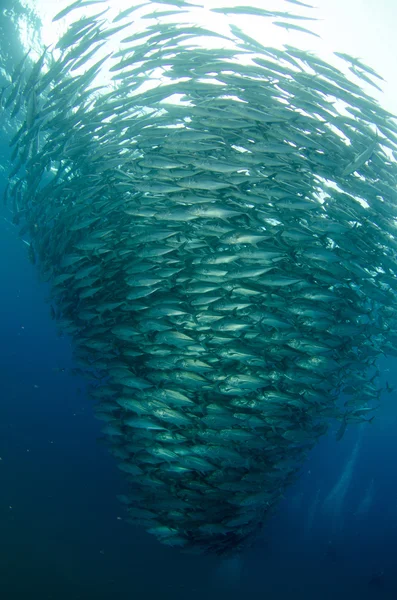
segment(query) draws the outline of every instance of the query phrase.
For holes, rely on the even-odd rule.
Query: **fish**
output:
[[[148,5],[148,2],[145,2],[138,5],[130,7],[120,12],[112,21],[112,23],[118,22],[119,21],[127,17],[133,12],[143,7]]]
[[[273,21],[273,24],[277,26],[287,30],[287,31],[292,30],[304,33],[307,33],[316,37],[320,38],[322,37],[318,34],[294,23],[287,22],[283,21]]]
[[[56,22],[66,16],[75,9],[102,3],[102,4],[107,0],[77,0],[62,10],[53,17],[52,22]]]
[[[127,490],[120,500],[127,508],[129,521],[145,528],[162,543],[190,552],[233,556],[252,544],[314,446],[335,419],[340,425],[335,437],[341,440],[348,425],[372,420],[382,399],[377,359],[385,354],[397,355],[396,183],[397,127],[395,117],[358,85],[378,76],[359,59],[335,53],[347,63],[346,74],[313,53],[286,44],[282,49],[269,47],[229,20],[239,14],[268,20],[268,25],[316,35],[299,24],[316,17],[245,6],[211,8],[223,25],[222,32],[195,24],[202,7],[183,0],[161,1],[161,12],[150,1],[123,10],[109,23],[101,7],[96,15],[76,19],[74,11],[98,2],[78,0],[54,16],[55,22],[69,15],[72,22],[54,47],[45,48],[33,65],[28,54],[10,73],[0,99],[10,135],[11,165],[4,198],[42,280],[47,281],[52,316],[60,331],[71,335],[76,371],[87,376],[96,416],[103,421],[102,435],[125,477]],[[117,42],[117,50],[106,49],[107,40]],[[180,21],[169,22],[175,7]],[[289,0],[291,4],[309,8],[304,2]]]
[[[377,141],[374,141],[360,154],[356,157],[353,161],[346,165],[341,174],[342,177],[349,175],[355,171],[356,171],[370,159],[378,143]]]
[[[373,69],[367,65],[364,64],[361,59],[355,58],[348,54],[335,51],[334,54],[338,57],[352,65],[352,66],[364,71],[373,76],[383,81],[385,79],[381,76]]]

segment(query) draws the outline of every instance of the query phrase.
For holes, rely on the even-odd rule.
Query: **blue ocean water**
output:
[[[124,477],[100,440],[101,422],[94,420],[92,402],[86,397],[86,381],[71,373],[74,367],[70,339],[57,333],[56,323],[50,318],[47,285],[39,282],[35,267],[29,263],[26,245],[21,241],[6,209],[2,207],[0,223],[1,338],[0,349],[1,391],[0,416],[0,598],[7,600],[34,599],[84,600],[143,599],[182,600],[236,598],[285,600],[397,598],[397,474],[393,459],[397,455],[395,393],[385,394],[373,424],[349,427],[340,442],[335,441],[336,426],[315,448],[304,465],[299,480],[292,486],[255,545],[236,561],[225,562],[218,558],[182,555],[178,550],[162,546],[146,533],[127,524],[125,511],[115,497],[125,489]],[[381,365],[382,383],[397,386],[395,359],[383,359]],[[7,154],[7,140],[2,140],[2,156]],[[0,182],[0,197],[6,182],[4,177]]]

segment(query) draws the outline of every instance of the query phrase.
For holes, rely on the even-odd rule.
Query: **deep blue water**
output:
[[[70,339],[58,335],[56,323],[50,319],[47,285],[39,282],[35,267],[29,263],[25,244],[18,238],[16,228],[4,219],[10,215],[2,208],[0,227],[1,334],[0,355],[1,390],[0,419],[0,598],[8,600],[36,599],[83,600],[107,600],[120,598],[178,600],[201,598],[259,598],[281,600],[292,598],[301,600],[368,598],[397,598],[397,482],[396,393],[384,394],[381,407],[372,425],[350,427],[340,442],[335,441],[335,430],[321,441],[303,467],[301,477],[289,491],[254,548],[248,551],[239,564],[225,565],[218,558],[182,555],[178,550],[161,546],[149,535],[125,522],[125,511],[115,496],[124,492],[123,476],[99,439],[101,422],[94,420],[92,402],[86,397],[84,380],[70,373],[73,365]],[[381,369],[384,380],[397,385],[396,359],[382,360]],[[380,571],[383,575],[370,581]]]

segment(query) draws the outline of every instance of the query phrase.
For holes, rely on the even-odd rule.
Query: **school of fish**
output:
[[[397,207],[397,125],[394,117],[360,87],[359,80],[377,88],[381,78],[361,60],[336,52],[356,80],[314,54],[286,44],[282,50],[264,45],[231,22],[228,35],[188,22],[192,4],[184,0],[162,0],[129,7],[109,22],[102,6],[95,16],[78,17],[53,48],[46,48],[34,64],[26,54],[1,91],[0,102],[15,130],[10,143],[13,163],[4,197],[43,279],[51,285],[51,310],[62,331],[73,337],[76,364],[90,379],[97,416],[104,421],[103,436],[129,482],[129,493],[120,497],[131,519],[165,543],[192,552],[235,553],[251,543],[304,463],[307,454],[336,418],[339,422],[338,439],[349,423],[371,420],[380,396],[377,357],[397,353],[396,293]],[[310,34],[298,15],[243,6],[212,9],[228,23],[230,14],[272,19],[275,26]],[[55,22],[75,10],[101,2],[78,0],[54,17]],[[126,28],[118,50],[100,54],[106,43]],[[111,86],[96,79],[107,68]],[[211,38],[219,43],[212,49],[199,41]],[[186,10],[186,24],[176,20]]]

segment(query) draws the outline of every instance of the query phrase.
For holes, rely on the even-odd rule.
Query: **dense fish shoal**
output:
[[[73,338],[76,364],[90,379],[97,416],[104,421],[103,434],[129,483],[129,493],[120,497],[132,522],[142,525],[162,542],[192,552],[236,553],[252,542],[332,419],[340,421],[339,439],[348,424],[372,419],[379,397],[377,357],[397,353],[396,294],[396,150],[397,130],[396,119],[358,85],[359,80],[377,86],[380,77],[360,60],[338,53],[356,79],[309,52],[287,45],[282,50],[265,46],[231,23],[228,35],[187,22],[163,21],[192,7],[187,1],[174,0],[129,7],[109,22],[101,5],[95,17],[77,16],[53,49],[47,46],[34,64],[27,55],[10,75],[0,99],[15,130],[10,142],[13,162],[4,199],[29,246],[29,256],[51,287],[51,310],[61,329]],[[297,14],[237,6],[215,10],[228,24],[228,15],[244,14],[273,19],[276,26],[310,33]],[[56,21],[78,9],[97,3],[78,1],[56,15]],[[120,49],[107,51],[106,42],[121,33]],[[112,84],[99,79],[106,69]],[[211,36],[219,47],[203,44]]]

